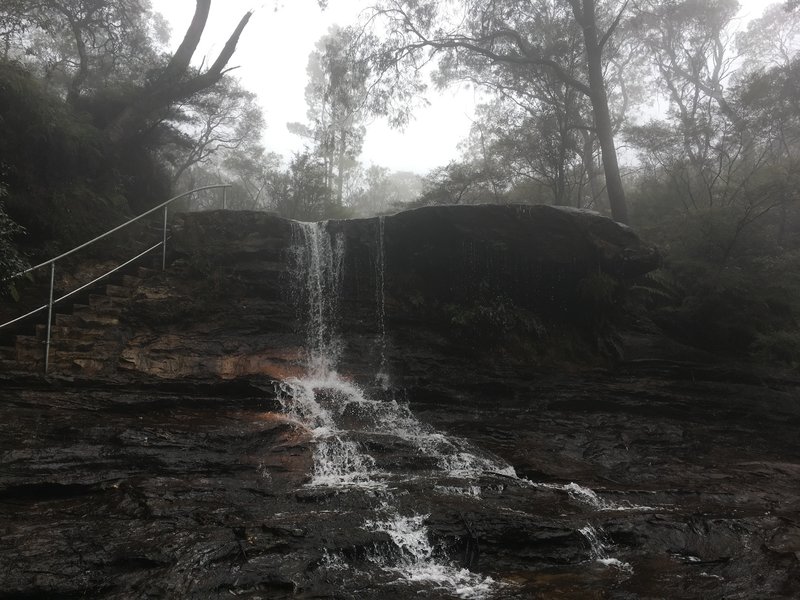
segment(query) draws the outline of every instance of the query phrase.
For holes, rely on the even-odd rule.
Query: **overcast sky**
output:
[[[306,122],[305,88],[307,59],[316,42],[333,24],[346,25],[355,21],[360,11],[375,0],[329,0],[327,9],[322,11],[315,0],[217,0],[212,3],[210,17],[195,62],[199,64],[204,55],[214,59],[244,13],[251,8],[256,10],[243,35],[231,64],[240,66],[235,73],[248,89],[258,94],[268,126],[264,141],[266,148],[286,156],[303,148],[303,141],[286,130],[286,122]],[[472,90],[460,89],[429,97],[430,106],[417,112],[415,120],[402,132],[391,130],[383,121],[375,121],[369,127],[361,159],[366,164],[377,164],[396,170],[410,170],[422,174],[457,157],[459,143],[468,133],[476,97]],[[179,44],[194,12],[195,0],[152,0],[153,8],[164,15],[173,28],[172,46]],[[744,18],[759,15],[768,2],[761,0],[741,0]]]

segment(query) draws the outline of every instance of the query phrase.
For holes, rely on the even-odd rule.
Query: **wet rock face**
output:
[[[454,587],[405,580],[400,570],[381,567],[410,560],[385,533],[364,526],[391,503],[396,515],[420,514],[438,560],[493,579],[486,598],[564,597],[675,598],[795,598],[800,592],[800,509],[796,485],[800,471],[798,384],[786,381],[736,382],[720,371],[699,369],[688,378],[670,370],[639,367],[617,375],[598,373],[493,379],[486,373],[402,388],[420,422],[506,460],[524,479],[493,473],[467,478],[437,472],[434,457],[420,455],[413,447],[375,433],[358,438],[382,472],[393,474],[392,490],[312,487],[314,445],[309,431],[286,416],[270,379],[226,384],[23,384],[5,381],[0,412],[0,598],[49,597],[346,598],[462,598]],[[336,402],[332,391],[319,390],[321,402]]]
[[[379,367],[374,349],[376,337],[391,338],[394,345],[383,349],[385,360],[399,367],[404,357],[467,351],[479,354],[491,346],[511,348],[510,338],[517,340],[513,351],[525,362],[540,360],[537,353],[584,362],[599,351],[595,341],[598,323],[609,321],[609,311],[621,302],[626,280],[654,269],[659,261],[656,250],[639,239],[632,230],[594,213],[543,206],[493,206],[426,207],[384,218],[328,222],[327,231],[345,249],[337,327],[347,334],[346,360],[352,372],[374,373]],[[122,369],[165,377],[232,377],[266,373],[279,378],[294,373],[305,342],[303,299],[291,271],[297,266],[297,249],[303,240],[299,226],[272,214],[216,211],[180,215],[172,241],[177,257],[166,279],[142,286],[129,308],[126,323],[136,333],[121,354]]]
[[[0,380],[0,598],[331,598],[362,600],[393,598],[785,598],[800,597],[800,506],[796,487],[800,471],[800,381],[752,376],[740,370],[666,362],[630,362],[610,371],[570,367],[538,369],[526,342],[536,348],[569,340],[578,348],[593,319],[582,319],[592,286],[624,281],[653,267],[658,256],[629,230],[593,215],[544,207],[449,207],[414,211],[385,219],[330,223],[325,231],[345,247],[338,297],[325,326],[341,343],[337,373],[305,384],[305,401],[329,412],[325,418],[307,419],[298,392],[308,345],[303,293],[291,276],[303,229],[271,215],[234,213],[187,214],[175,232],[175,261],[167,273],[142,283],[118,317],[125,345],[102,380]],[[320,454],[337,451],[375,474],[339,485],[311,485],[338,475],[320,469]]]

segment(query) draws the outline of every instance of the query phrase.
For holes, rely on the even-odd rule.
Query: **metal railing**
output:
[[[87,242],[76,247],[54,258],[15,274],[2,281],[9,282],[45,267],[50,266],[49,299],[47,303],[27,313],[0,325],[0,330],[46,310],[48,315],[44,357],[45,361],[44,370],[46,374],[49,367],[49,353],[51,342],[53,307],[60,302],[67,299],[92,286],[159,248],[162,248],[162,270],[166,269],[166,258],[169,205],[178,200],[199,192],[212,189],[222,189],[222,209],[226,208],[227,189],[232,186],[228,184],[218,184],[197,188],[174,197]],[[111,270],[106,272],[83,285],[58,298],[54,298],[55,276],[55,268],[57,262],[123,229],[160,210],[163,210],[163,228],[161,241]]]

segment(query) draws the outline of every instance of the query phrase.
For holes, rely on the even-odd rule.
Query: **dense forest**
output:
[[[662,249],[663,268],[639,282],[634,291],[643,310],[661,327],[686,342],[717,353],[795,367],[800,363],[800,216],[798,192],[800,140],[800,8],[785,1],[766,6],[761,16],[743,25],[737,0],[566,0],[496,1],[376,0],[359,23],[331,28],[308,58],[307,122],[287,125],[305,140],[305,150],[287,158],[266,151],[263,140],[264,119],[256,97],[230,71],[238,39],[246,34],[250,13],[244,14],[217,57],[198,67],[195,53],[209,17],[210,0],[198,0],[195,15],[175,52],[167,52],[169,28],[147,0],[6,0],[0,9],[0,274],[5,277],[30,262],[46,258],[155,205],[175,193],[212,183],[232,182],[232,207],[272,211],[301,220],[366,216],[431,204],[504,203],[546,204],[594,210],[628,224]],[[480,90],[483,100],[459,158],[423,176],[359,164],[368,121],[381,116],[400,128],[409,121],[428,90],[466,84]],[[592,294],[597,302],[615,295],[600,280]]]

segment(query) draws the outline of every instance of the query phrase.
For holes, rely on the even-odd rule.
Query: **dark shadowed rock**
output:
[[[766,377],[740,368],[659,360],[618,362],[611,371],[603,340],[630,323],[625,301],[627,282],[657,266],[658,254],[629,229],[591,213],[544,207],[480,206],[424,208],[381,219],[330,222],[326,229],[346,247],[336,325],[344,338],[339,373],[362,384],[380,406],[409,406],[433,439],[513,467],[517,475],[495,468],[470,476],[444,470],[411,439],[389,435],[357,402],[342,411],[341,422],[359,431],[351,439],[373,459],[382,486],[313,487],[315,442],[311,431],[286,416],[285,381],[302,373],[306,347],[302,290],[293,282],[294,249],[304,235],[298,225],[269,214],[221,212],[182,215],[174,233],[174,261],[166,273],[143,281],[115,315],[116,344],[94,379],[0,379],[0,598],[322,598],[363,599],[465,597],[455,588],[401,576],[410,554],[371,521],[419,515],[437,560],[453,572],[469,568],[480,583],[492,577],[492,598],[794,598],[800,596],[799,382],[792,378]],[[341,389],[320,382],[312,391],[319,405],[342,406]],[[383,365],[393,386],[374,375]]]

